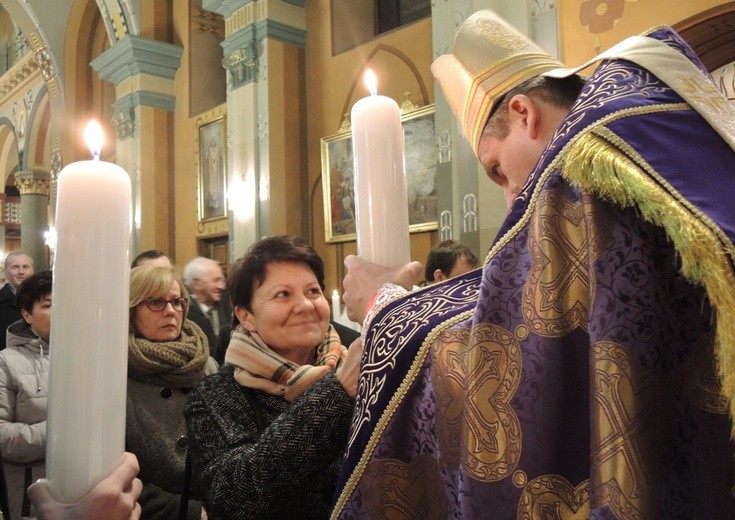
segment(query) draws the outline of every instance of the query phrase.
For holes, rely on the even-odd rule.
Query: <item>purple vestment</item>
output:
[[[701,116],[655,75],[626,60],[609,60],[598,67],[550,143],[511,210],[482,269],[392,301],[377,311],[368,328],[355,418],[336,498],[335,518],[507,519],[626,518],[735,518],[733,446],[726,399],[722,396],[715,359],[719,300],[707,275],[720,269],[729,291],[733,291],[733,240],[735,236],[735,153]],[[701,66],[689,48],[670,28],[648,35],[665,42]],[[690,242],[707,244],[692,261]]]

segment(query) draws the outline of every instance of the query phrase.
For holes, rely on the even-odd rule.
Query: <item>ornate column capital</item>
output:
[[[250,44],[236,49],[222,59],[222,65],[230,74],[233,89],[257,80],[257,73],[259,61],[255,42],[251,42]]]
[[[112,118],[112,123],[116,131],[116,135],[118,142],[134,136],[136,131],[135,116],[135,112],[134,108],[128,108],[117,111]]]
[[[15,185],[18,189],[21,195],[40,195],[49,196],[51,176],[50,172],[29,170],[22,170],[15,173],[14,177],[15,181]]]

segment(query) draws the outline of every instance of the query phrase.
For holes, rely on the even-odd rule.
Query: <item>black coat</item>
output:
[[[219,332],[214,330],[209,319],[204,313],[198,301],[195,297],[191,297],[190,300],[187,318],[197,324],[202,330],[207,338],[210,354],[214,358],[221,364],[221,360],[218,358],[217,351]],[[233,310],[227,294],[223,293],[221,299],[215,306],[218,316],[219,322],[221,327],[227,324],[231,324],[233,317]],[[229,342],[229,332],[227,335]],[[222,359],[225,353],[222,353]]]
[[[6,347],[6,336],[7,328],[13,323],[23,318],[17,306],[16,298],[9,284],[6,284],[0,291],[0,351]]]
[[[333,373],[324,377],[291,404],[281,397],[242,387],[233,379],[234,366],[225,366],[216,374],[206,377],[189,395],[184,410],[188,430],[194,473],[200,475],[203,486],[203,501],[211,520],[223,519],[232,520],[297,518],[307,520],[328,518],[342,455],[346,447],[350,422],[355,401],[349,397]]]

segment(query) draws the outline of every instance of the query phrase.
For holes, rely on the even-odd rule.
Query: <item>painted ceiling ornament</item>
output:
[[[598,34],[606,32],[613,28],[623,16],[625,4],[625,0],[585,0],[580,7],[580,22],[583,27],[591,33],[595,35],[595,50],[599,53],[601,49],[601,42]]]

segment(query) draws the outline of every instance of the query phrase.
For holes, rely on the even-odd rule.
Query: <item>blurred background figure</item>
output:
[[[187,319],[188,295],[184,285],[169,267],[142,265],[131,270],[130,277],[130,321],[126,429],[126,449],[136,455],[140,464],[140,479],[144,483],[140,499],[143,519],[166,519],[177,518],[181,494],[184,490],[184,472],[188,441],[183,413],[186,395],[206,374],[217,372],[216,362],[210,358],[206,338],[198,326]],[[207,517],[199,501],[189,500],[186,519],[191,520]],[[196,498],[196,491],[191,495]]]
[[[219,334],[222,327],[233,320],[233,308],[225,290],[225,278],[224,273],[219,263],[211,259],[203,257],[196,257],[185,265],[183,272],[184,283],[190,292],[190,298],[189,319],[197,323],[206,335],[211,355],[221,361],[225,357],[223,352],[221,356],[216,352]]]
[[[228,282],[228,291],[234,299],[236,322],[226,356],[226,363],[217,374],[206,378],[190,394],[184,411],[191,438],[191,452],[194,474],[201,474],[204,505],[214,518],[298,518],[303,520],[328,518],[340,463],[345,447],[353,409],[362,342],[356,341],[348,350],[330,323],[330,307],[324,295],[324,264],[315,250],[299,237],[281,235],[267,238],[255,243],[243,257],[234,264]]]
[[[22,318],[9,327],[7,333],[7,348],[0,353],[0,452],[4,461],[11,518],[14,520],[31,516],[31,504],[25,492],[36,479],[45,477],[46,432],[49,356],[52,296],[52,274],[49,269],[30,276],[19,287],[16,297]]]
[[[28,277],[34,274],[34,269],[33,260],[29,255],[22,251],[13,251],[7,255],[4,261],[6,285],[0,289],[0,350],[4,349],[6,344],[6,331],[9,326],[22,318],[16,302],[16,293],[21,283]]]
[[[433,247],[427,257],[425,269],[425,279],[427,284],[442,281],[468,272],[476,268],[478,264],[478,259],[465,244],[451,240],[446,240]]]
[[[147,250],[140,253],[135,257],[131,264],[131,268],[133,268],[142,265],[154,265],[167,267],[171,267],[172,264],[168,256],[162,251],[155,249]]]

